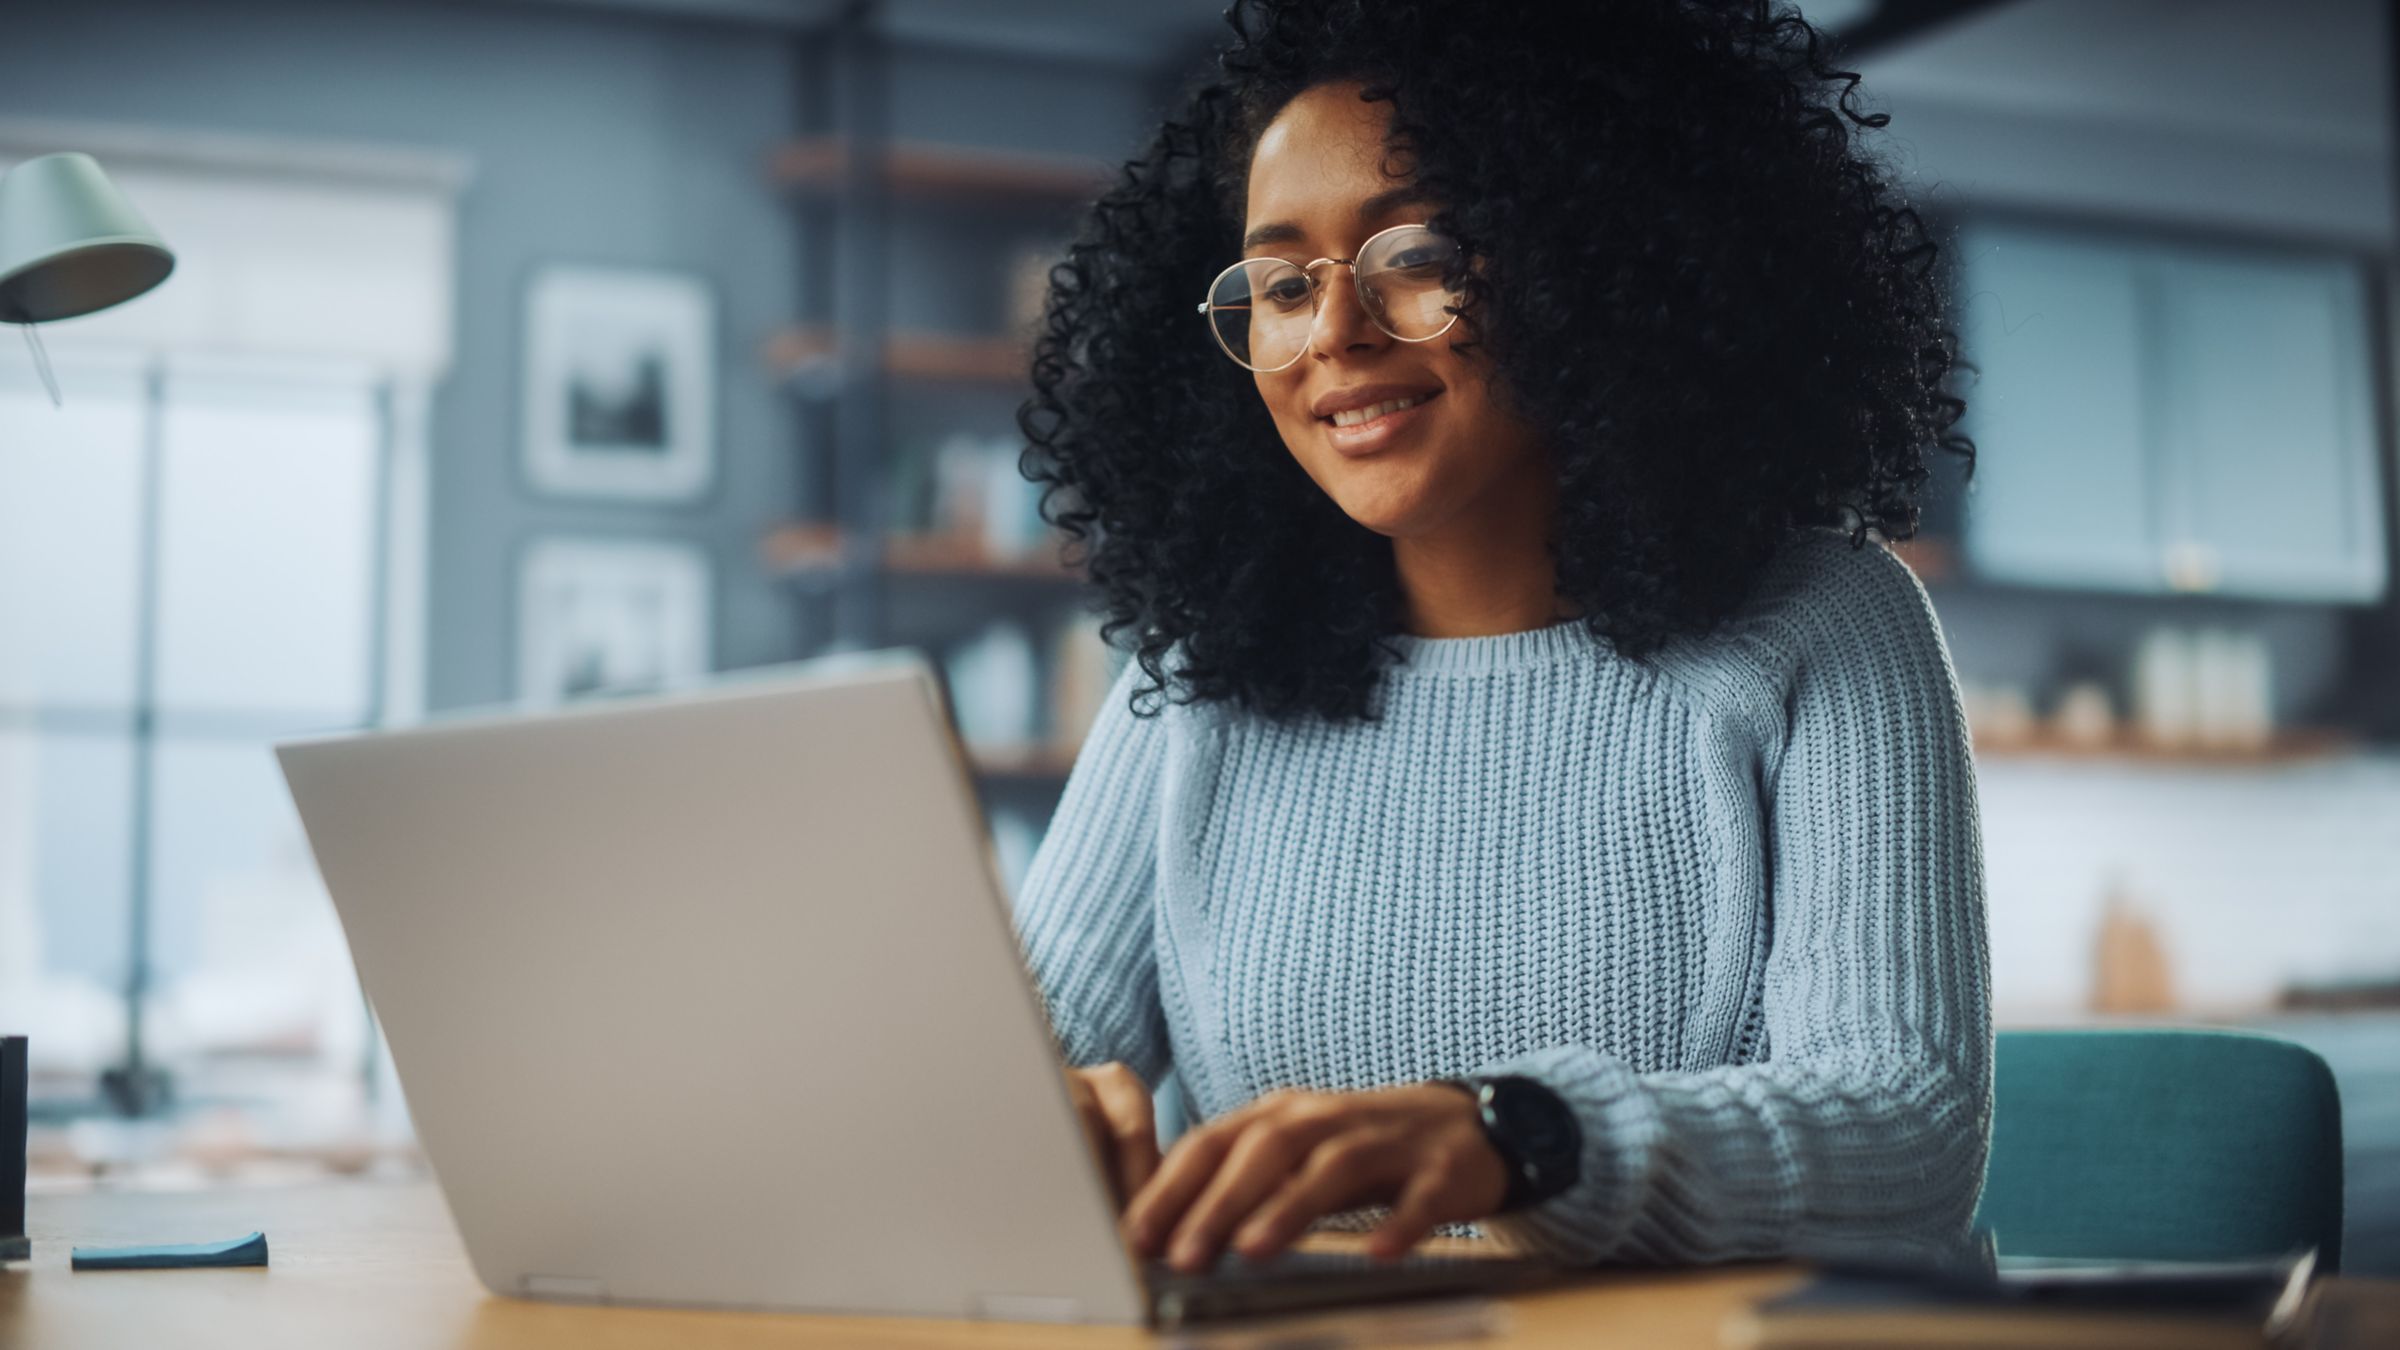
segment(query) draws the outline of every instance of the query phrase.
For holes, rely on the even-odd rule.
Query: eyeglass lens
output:
[[[1315,285],[1301,268],[1283,259],[1248,259],[1220,275],[1210,295],[1209,316],[1220,342],[1235,360],[1254,369],[1275,369],[1295,359],[1309,340],[1322,286],[1342,284],[1339,278],[1323,275]],[[1355,264],[1356,284],[1368,314],[1387,333],[1404,340],[1424,340],[1442,331],[1455,317],[1444,308],[1458,303],[1458,292],[1444,288],[1442,278],[1457,253],[1456,243],[1421,226],[1386,231],[1368,240]]]

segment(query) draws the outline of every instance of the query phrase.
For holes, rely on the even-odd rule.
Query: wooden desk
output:
[[[492,1297],[475,1278],[439,1193],[432,1185],[357,1182],[304,1188],[34,1196],[28,1209],[35,1261],[0,1273],[0,1350],[124,1350],[143,1346],[273,1350],[450,1350],[543,1347],[607,1350],[617,1347],[971,1347],[1050,1348],[1151,1346],[1160,1339],[1135,1329],[567,1306]],[[1726,1311],[1799,1282],[1798,1267],[1752,1263],[1707,1270],[1602,1274],[1582,1283],[1508,1299],[1509,1334],[1466,1342],[1479,1347],[1714,1347]],[[272,1256],[266,1269],[71,1272],[70,1246],[216,1240],[254,1230],[266,1231]]]
[[[568,1306],[491,1297],[475,1279],[439,1192],[429,1184],[356,1183],[291,1188],[34,1197],[29,1206],[34,1263],[0,1271],[0,1350],[112,1350],[171,1346],[181,1350],[584,1350],[785,1347],[1004,1347],[1017,1350],[1155,1346],[1161,1340],[1137,1329]],[[1671,1272],[1602,1272],[1579,1282],[1506,1300],[1508,1333],[1458,1344],[1502,1350],[1518,1347],[1717,1347],[1726,1314],[1802,1281],[1797,1266],[1761,1263]],[[223,1239],[257,1228],[269,1235],[270,1268],[74,1273],[69,1268],[70,1246]],[[2341,1348],[2400,1344],[2400,1281],[2346,1278],[2321,1280],[2316,1293],[2326,1308],[2306,1344]]]

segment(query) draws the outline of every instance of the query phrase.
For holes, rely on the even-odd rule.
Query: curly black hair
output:
[[[1914,534],[1932,445],[1973,461],[1973,442],[1951,431],[1966,406],[1947,389],[1959,362],[1934,242],[1855,131],[1890,121],[1851,106],[1859,75],[1829,68],[1818,30],[1772,0],[1483,0],[1238,0],[1224,15],[1236,38],[1089,210],[1050,284],[1018,425],[1029,443],[1019,464],[1099,591],[1110,642],[1129,632],[1145,676],[1133,709],[1179,681],[1182,701],[1226,700],[1270,718],[1378,719],[1371,700],[1402,609],[1389,541],[1347,517],[1288,453],[1249,376],[1206,341],[1195,298],[1240,249],[1250,152],[1279,109],[1308,87],[1353,79],[1392,110],[1386,146],[1445,207],[1428,222],[1460,243],[1461,349],[1489,358],[1495,397],[1545,431],[1561,489],[1550,541],[1558,588],[1612,651],[1637,661],[1731,613],[1784,540],[1811,524],[1904,540]]]

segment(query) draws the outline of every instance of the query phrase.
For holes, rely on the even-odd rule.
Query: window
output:
[[[361,365],[111,355],[94,350],[58,353],[65,407],[52,408],[26,363],[0,366],[0,1020],[29,1033],[36,1105],[57,1116],[99,1110],[102,1074],[139,1058],[166,1071],[179,1102],[245,1108],[250,1131],[356,1129],[372,1078],[372,1036],[341,934],[270,751],[274,739],[383,721],[398,385]]]

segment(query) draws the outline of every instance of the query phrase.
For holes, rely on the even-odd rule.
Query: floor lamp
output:
[[[174,269],[174,255],[89,155],[67,151],[24,160],[0,176],[0,321],[23,326],[39,373],[54,405],[60,394],[32,325],[78,317],[118,305],[156,288]],[[22,1037],[0,1038],[0,1231],[0,1257],[21,1237],[27,1104],[25,1043]],[[138,1048],[140,962],[136,958],[132,1052],[129,1065],[111,1072],[124,1081],[110,1084],[111,1095],[145,1097],[155,1076],[142,1064]],[[134,915],[137,929],[147,916]]]

